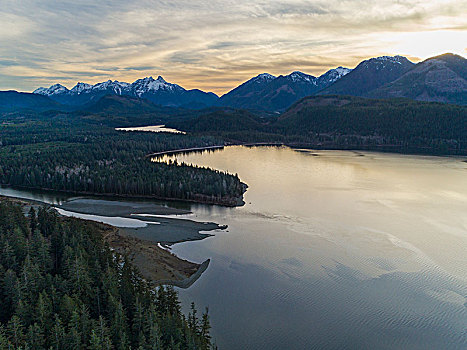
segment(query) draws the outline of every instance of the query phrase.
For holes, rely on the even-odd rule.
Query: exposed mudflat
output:
[[[168,245],[185,241],[200,240],[212,236],[205,232],[226,228],[212,222],[199,222],[187,219],[168,217],[165,215],[178,215],[189,214],[189,211],[171,208],[151,203],[101,200],[95,199],[77,198],[65,202],[57,206],[57,208],[71,212],[95,216],[116,217],[141,221],[140,227],[126,227],[116,224],[120,229],[122,236],[129,236],[148,241]],[[99,221],[98,217],[94,220]]]
[[[84,198],[75,198],[67,201],[58,206],[59,208],[70,211],[73,211],[85,214],[108,216],[120,216],[118,217],[127,216],[133,214],[169,215],[181,215],[190,213],[190,211],[172,208],[148,202],[113,201],[109,200],[105,200]]]

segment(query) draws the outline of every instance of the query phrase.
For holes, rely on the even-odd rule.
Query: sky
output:
[[[109,79],[130,82],[145,77],[162,75],[167,81],[176,83],[188,89],[195,88],[222,94],[255,75],[266,72],[276,75],[285,74],[298,70],[317,76],[336,66],[354,67],[364,59],[384,55],[403,55],[415,62],[446,52],[467,56],[467,1],[463,0],[267,0],[110,0],[0,0],[0,90],[31,91],[38,87],[61,83],[71,89],[77,82],[97,83]]]

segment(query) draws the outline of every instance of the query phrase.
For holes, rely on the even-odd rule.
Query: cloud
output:
[[[447,46],[435,39],[441,37],[453,45],[450,51],[465,54],[467,20],[463,14],[467,13],[467,2],[460,0],[290,0],[171,0],[114,1],[26,0],[0,0],[0,89],[17,89],[31,91],[39,85],[51,85],[60,76],[60,82],[72,87],[78,79],[93,83],[107,79],[130,81],[149,75],[162,75],[168,80],[189,88],[200,88],[222,93],[254,75],[267,71],[273,74],[285,74],[296,69],[317,75],[338,65],[354,66],[362,59],[382,54],[401,54],[418,57],[438,53]],[[410,45],[418,37],[428,41],[422,48]]]

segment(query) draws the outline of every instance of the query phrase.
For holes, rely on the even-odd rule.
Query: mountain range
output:
[[[293,103],[302,98],[313,94],[324,89],[351,72],[351,69],[342,67],[330,70],[319,77],[315,77],[298,71],[296,71],[288,75],[281,75],[277,77],[266,73],[257,76],[249,80],[221,97],[218,103],[222,106],[227,106],[239,108],[260,110],[277,111],[285,110]]]
[[[149,77],[139,79],[132,83],[128,83],[110,80],[93,85],[79,82],[71,90],[60,84],[55,84],[47,88],[40,87],[33,93],[49,97],[53,100],[64,105],[81,106],[96,102],[105,95],[111,95],[128,96],[146,99],[156,104],[164,106],[199,109],[211,106],[223,106],[239,108],[273,111],[285,109],[299,99],[324,89],[352,70],[347,68],[339,67],[327,72],[320,77],[316,77],[297,71],[288,75],[276,77],[267,73],[261,74],[249,80],[220,98],[213,93],[201,91],[197,89],[187,90],[179,85],[167,82],[160,76],[156,79]]]
[[[397,79],[383,86],[368,93],[365,97],[382,98],[387,98],[404,97],[416,100],[450,103],[463,105],[467,104],[467,68],[466,59],[457,55],[446,54],[428,59],[416,65],[413,69],[409,70]]]
[[[403,56],[383,56],[381,57],[373,58],[364,61],[357,65],[357,67],[330,86],[317,93],[320,95],[325,94],[341,95],[364,96],[371,91],[397,79],[416,65]]]
[[[158,105],[176,107],[203,108],[213,105],[218,100],[218,96],[213,93],[207,93],[197,89],[187,90],[176,84],[169,83],[160,76],[156,79],[149,77],[139,79],[132,83],[121,82],[111,80],[93,85],[85,83],[79,82],[70,90],[60,84],[55,84],[48,88],[37,88],[34,93],[50,97],[54,101],[67,105],[78,106],[96,102],[102,97],[106,95],[117,95],[128,96],[146,99]]]
[[[156,79],[148,77],[129,83],[110,80],[93,85],[79,82],[71,90],[60,84],[55,84],[48,88],[37,88],[33,94],[19,93],[13,97],[14,92],[0,92],[0,95],[8,93],[8,97],[0,97],[0,110],[6,110],[17,107],[42,110],[47,109],[56,109],[93,110],[92,105],[98,103],[101,98],[108,95],[115,96],[125,96],[149,101],[137,104],[133,99],[131,105],[138,110],[139,106],[147,111],[151,109],[147,103],[167,107],[194,109],[202,109],[207,107],[216,106],[272,112],[282,112],[303,97],[315,95],[345,95],[374,98],[387,98],[404,97],[416,100],[450,103],[463,105],[467,104],[467,65],[464,57],[452,54],[443,54],[415,64],[403,56],[384,56],[364,60],[353,69],[341,67],[330,70],[318,77],[296,71],[286,75],[275,76],[267,73],[260,74],[242,84],[220,97],[213,93],[196,89],[188,90],[179,85],[167,82],[160,76]],[[114,105],[118,100],[105,100]],[[102,103],[96,109],[105,109]],[[129,99],[121,102],[128,106]]]

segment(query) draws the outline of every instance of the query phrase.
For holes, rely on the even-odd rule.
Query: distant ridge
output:
[[[319,77],[315,77],[298,71],[293,72],[288,75],[276,77],[266,73],[260,75],[244,83],[221,97],[219,101],[219,105],[240,108],[273,111],[280,111],[284,110],[297,100],[321,90],[340,79],[351,71],[350,68],[339,67],[328,71]]]
[[[347,75],[319,93],[321,95],[325,94],[342,95],[364,96],[369,92],[386,84],[398,78],[416,65],[403,56],[383,56],[363,61]]]
[[[70,90],[60,84],[55,84],[48,88],[39,88],[34,91],[35,94],[47,96],[60,103],[74,106],[85,105],[93,102],[97,102],[100,98],[106,95],[118,95],[142,98],[146,99],[158,105],[175,107],[202,108],[213,105],[219,97],[213,93],[207,93],[197,89],[187,90],[176,84],[169,83],[160,76],[156,79],[149,77],[139,79],[130,84],[125,82],[114,81],[110,80],[92,85],[80,82]]]
[[[0,111],[5,112],[12,111],[20,109],[26,109],[38,111],[43,111],[62,107],[60,104],[46,96],[36,95],[38,94],[20,92],[14,91],[0,91]]]
[[[107,95],[127,96],[146,99],[157,105],[179,108],[198,109],[214,106],[219,106],[280,113],[303,97],[315,95],[344,95],[383,98],[405,97],[417,100],[450,103],[463,105],[467,104],[467,81],[466,74],[467,68],[466,59],[458,55],[446,54],[430,58],[416,65],[403,56],[381,56],[362,61],[355,69],[340,67],[330,70],[318,77],[298,71],[285,75],[275,76],[267,73],[259,74],[233,89],[219,98],[217,95],[196,89],[187,90],[179,85],[168,82],[159,75],[156,79],[148,77],[129,83],[110,80],[93,85],[79,82],[70,90],[60,84],[55,84],[48,88],[38,88],[33,93],[46,96],[55,101],[67,106],[88,106],[99,101],[99,99]]]
[[[450,54],[446,54],[430,58],[418,64],[411,70],[407,72],[394,81],[369,93],[368,97],[385,98],[404,97],[422,101],[430,101],[467,105],[467,60],[458,55]]]

